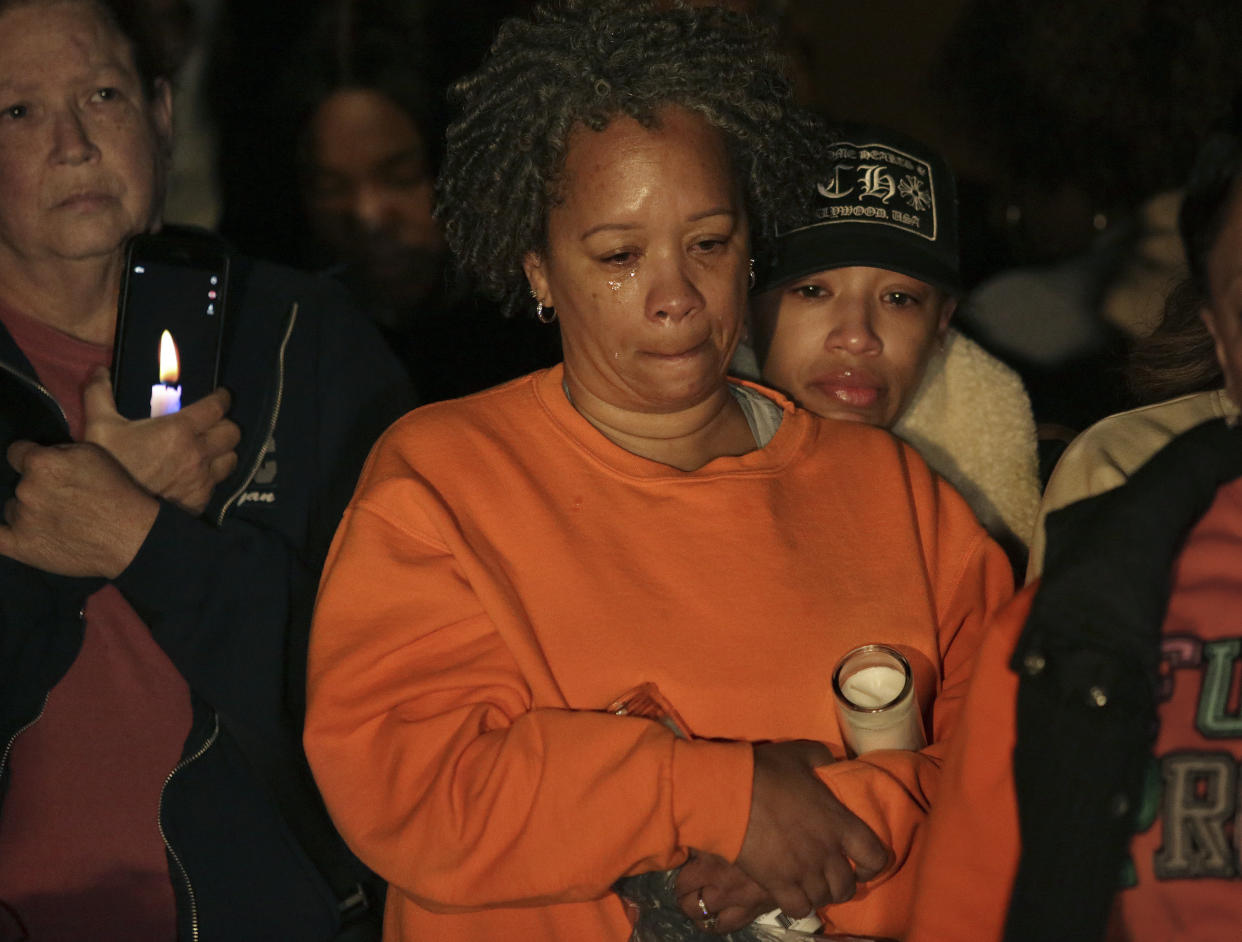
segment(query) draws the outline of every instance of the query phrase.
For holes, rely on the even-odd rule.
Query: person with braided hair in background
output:
[[[443,87],[428,64],[433,36],[409,4],[387,0],[338,0],[325,6],[306,40],[294,48],[273,103],[291,153],[303,216],[304,264],[328,269],[348,286],[361,309],[374,321],[407,370],[424,403],[466,395],[555,363],[560,360],[559,337],[536,321],[529,309],[506,316],[494,304],[479,297],[447,272],[447,252],[440,223],[433,216],[434,188],[444,142]]]

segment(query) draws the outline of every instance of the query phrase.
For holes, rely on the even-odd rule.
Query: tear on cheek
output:
[[[607,281],[608,287],[614,294],[620,292],[621,288],[628,282],[635,278],[637,271],[632,269],[622,275]]]

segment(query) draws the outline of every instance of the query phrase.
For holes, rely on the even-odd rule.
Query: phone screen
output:
[[[119,316],[114,362],[114,386],[119,412],[129,418],[143,418],[168,414],[207,396],[216,386],[227,269],[223,256],[165,258],[144,253],[137,245],[129,257]]]

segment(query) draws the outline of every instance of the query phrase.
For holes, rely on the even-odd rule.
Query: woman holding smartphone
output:
[[[330,285],[238,256],[231,261],[233,297],[220,389],[165,416],[132,422],[117,414],[108,375],[127,240],[159,227],[172,124],[170,89],[137,7],[110,0],[25,0],[0,3],[0,443],[6,460],[0,486],[0,795],[0,898],[34,939],[329,939],[365,910],[372,880],[339,843],[319,808],[300,750],[301,657],[320,558],[370,440],[408,401],[399,369],[368,325],[352,315]]]

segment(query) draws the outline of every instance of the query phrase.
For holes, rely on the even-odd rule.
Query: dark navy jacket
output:
[[[330,828],[301,751],[305,656],[310,613],[323,556],[371,444],[384,427],[414,403],[403,371],[373,327],[354,312],[342,287],[327,280],[239,257],[232,261],[231,294],[222,359],[222,382],[233,394],[230,416],[242,429],[238,466],[200,519],[164,503],[145,544],[115,583],[186,680],[192,693],[193,723],[181,759],[164,786],[159,817],[178,903],[179,937],[184,940],[329,940],[341,930],[340,899],[361,883],[378,909],[383,892]],[[48,691],[65,674],[83,642],[83,602],[102,582],[53,576],[0,557],[0,790],[8,786],[11,743],[40,716]],[[68,439],[64,417],[8,334],[0,327],[0,455],[16,437],[51,443]],[[0,475],[0,501],[11,498],[16,475],[5,463]]]

